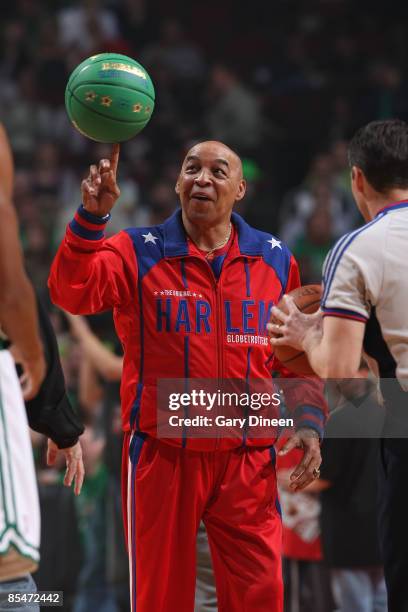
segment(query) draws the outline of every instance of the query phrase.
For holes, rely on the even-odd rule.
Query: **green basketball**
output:
[[[68,115],[75,128],[83,135],[99,142],[108,143],[115,143],[128,140],[140,132],[146,125],[150,119],[154,108],[155,100],[154,86],[147,72],[139,63],[125,55],[110,53],[102,53],[88,58],[76,67],[69,78],[65,93],[65,103]]]

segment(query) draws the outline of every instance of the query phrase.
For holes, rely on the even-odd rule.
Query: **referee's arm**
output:
[[[333,378],[353,378],[357,373],[360,365],[363,347],[363,342],[366,322],[326,315],[323,319],[321,331],[312,329],[305,337],[303,345],[313,369],[322,379]]]

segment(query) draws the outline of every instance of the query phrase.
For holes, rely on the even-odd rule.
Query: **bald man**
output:
[[[123,459],[123,504],[130,565],[131,608],[140,612],[193,612],[194,606],[197,531],[201,520],[205,523],[211,548],[220,611],[281,612],[283,603],[281,569],[281,525],[274,464],[276,431],[271,428],[262,439],[251,439],[246,428],[229,438],[218,431],[210,437],[190,426],[187,407],[176,413],[166,413],[169,423],[171,414],[178,424],[176,434],[164,436],[158,429],[159,412],[166,409],[165,401],[157,399],[162,379],[182,379],[181,389],[189,394],[195,379],[207,379],[221,385],[223,380],[238,379],[248,386],[251,378],[270,380],[273,358],[265,332],[270,308],[286,292],[300,285],[297,264],[285,246],[274,237],[249,227],[232,209],[244,197],[246,188],[239,157],[222,143],[211,141],[197,144],[185,156],[175,188],[182,207],[161,225],[144,228],[130,228],[105,241],[104,229],[119,194],[116,178],[119,148],[115,145],[110,158],[90,167],[89,177],[82,183],[83,203],[71,222],[53,264],[49,282],[53,301],[73,314],[90,314],[113,308],[116,330],[125,350],[121,388],[123,428],[125,432]],[[303,446],[305,455],[293,475],[293,489],[303,488],[315,477],[320,464],[319,439],[324,418],[320,389],[310,382],[303,387],[302,397],[294,397],[298,428],[287,446]],[[176,391],[177,382],[173,380],[167,391]]]

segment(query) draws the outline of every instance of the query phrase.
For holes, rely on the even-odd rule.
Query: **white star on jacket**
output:
[[[153,242],[151,243],[155,244],[155,241],[159,239],[150,232],[146,234],[142,234],[142,236],[144,239],[144,243]]]
[[[281,241],[279,241],[272,237],[271,239],[266,242],[272,243],[271,244],[271,249],[273,249],[276,247],[277,247],[282,250]]]

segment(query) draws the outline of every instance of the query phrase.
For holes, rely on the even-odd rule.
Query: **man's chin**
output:
[[[214,203],[213,200],[207,199],[190,198],[189,202],[188,203],[189,208],[193,208],[199,210],[206,210],[212,207],[213,207]]]
[[[185,208],[185,212],[188,217],[192,219],[195,218],[199,218],[203,219],[212,216],[213,212],[213,202],[209,200],[203,201],[199,200],[191,199],[188,204]]]

